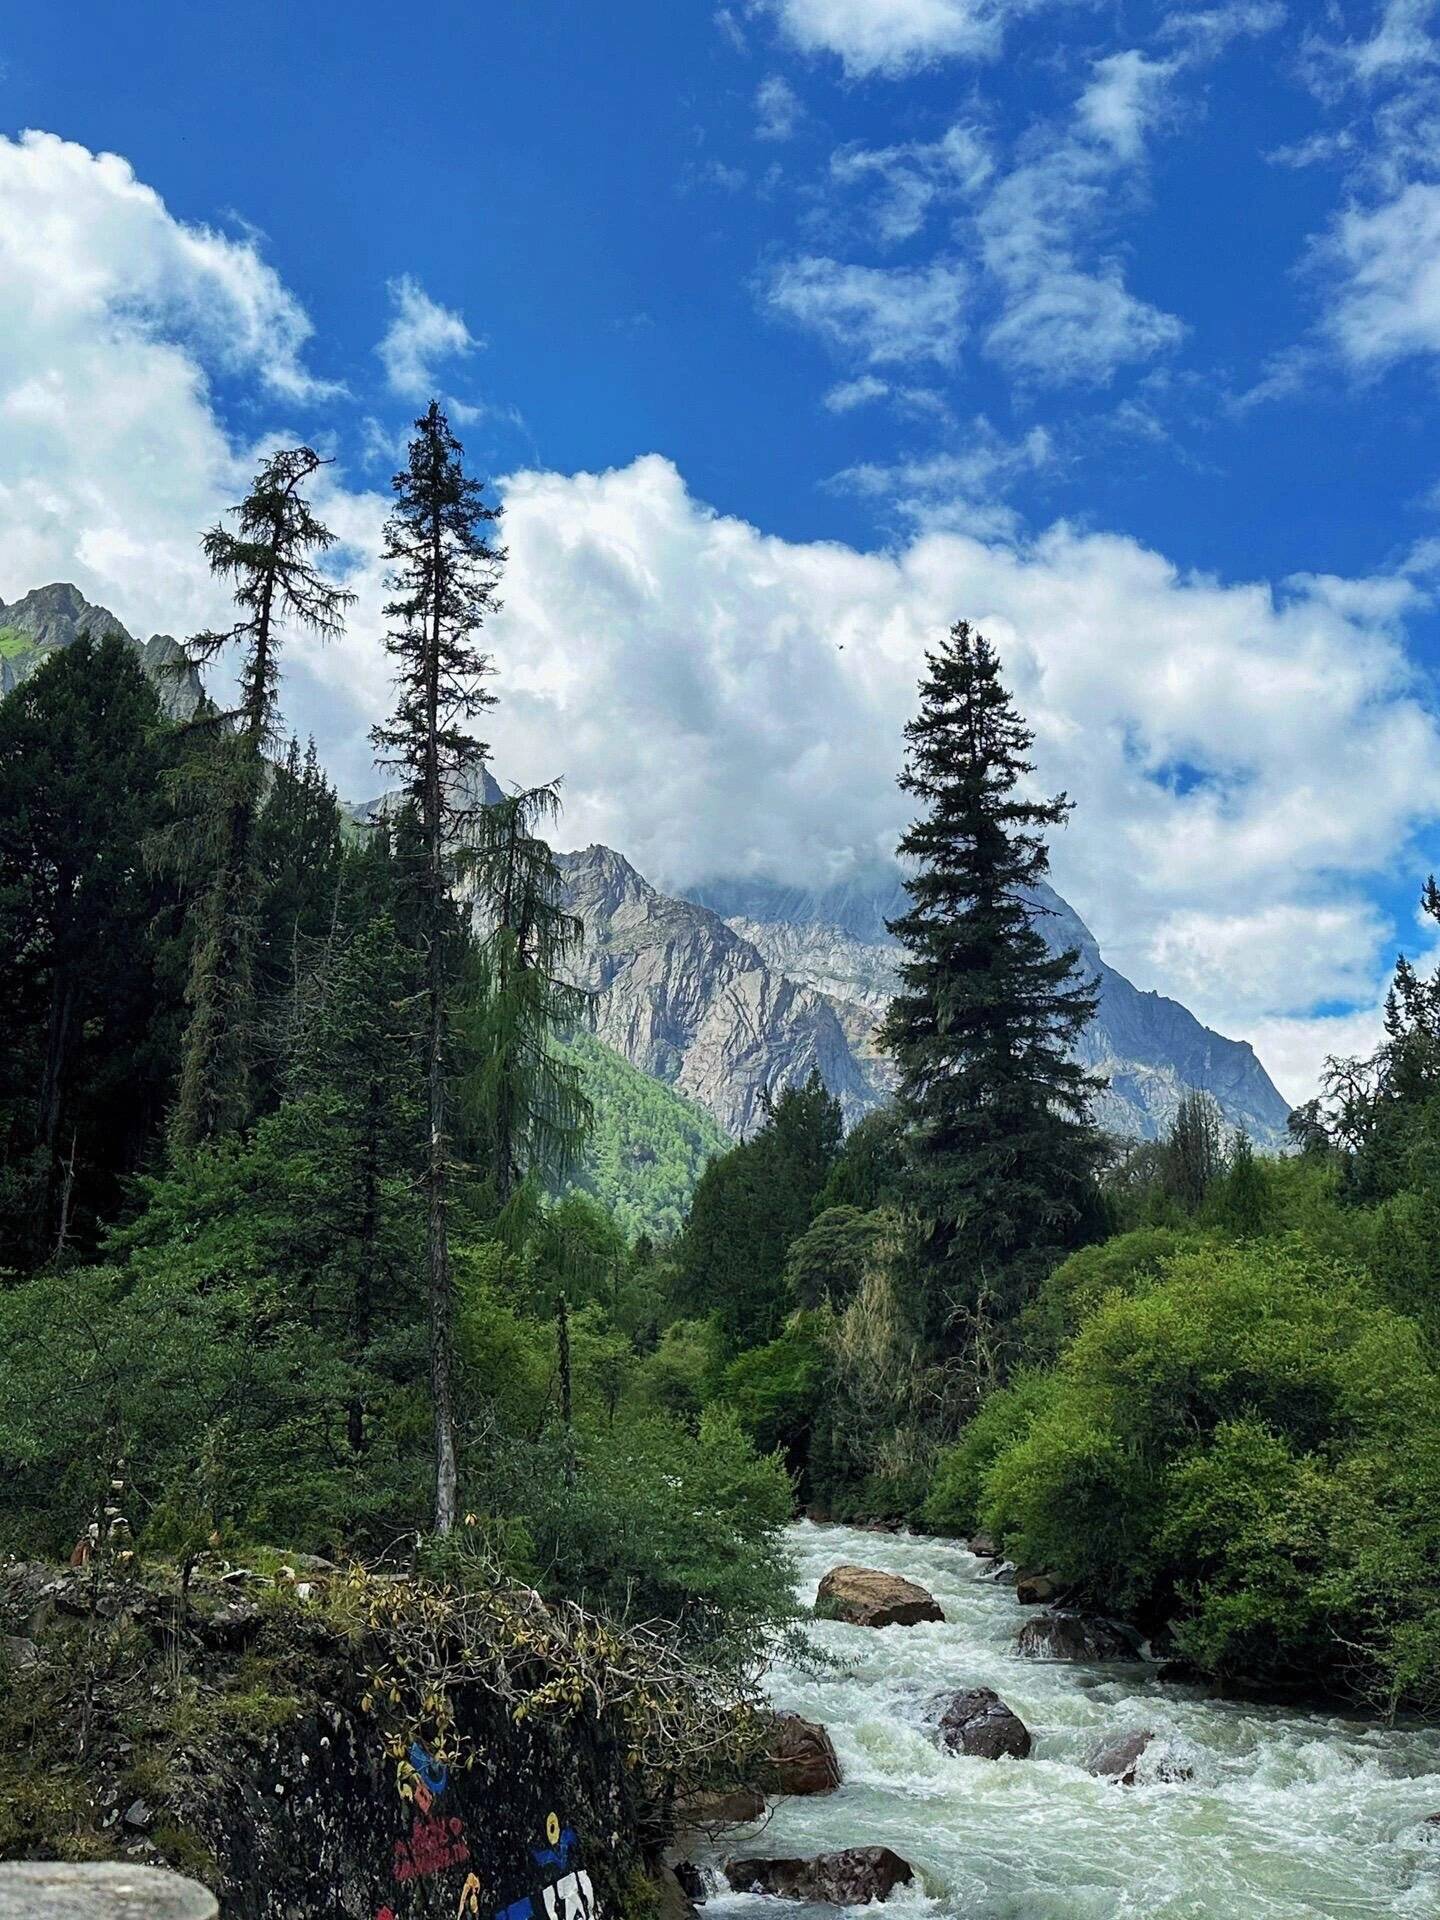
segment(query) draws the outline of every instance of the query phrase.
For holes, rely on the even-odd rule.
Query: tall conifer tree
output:
[[[312,561],[334,545],[334,537],[315,515],[301,489],[325,462],[309,447],[278,451],[262,464],[248,497],[237,507],[234,531],[218,523],[203,537],[203,552],[215,576],[232,582],[237,619],[229,629],[196,634],[187,645],[185,664],[199,669],[232,645],[240,647],[239,706],[227,714],[207,714],[200,724],[216,732],[212,753],[192,764],[192,777],[200,787],[199,834],[186,822],[177,840],[182,859],[204,861],[208,877],[188,982],[189,1013],[171,1138],[179,1151],[189,1150],[243,1124],[248,1116],[255,1037],[255,971],[260,888],[255,829],[264,792],[266,752],[277,744],[276,714],[280,656],[286,627],[295,623],[324,641],[337,635],[352,595],[323,577]]]
[[[1096,1010],[1095,988],[1077,975],[1078,950],[1052,954],[1039,930],[1036,888],[1048,872],[1045,832],[1062,824],[1070,810],[1066,797],[1033,801],[1021,792],[1033,739],[1003,683],[995,650],[965,621],[927,659],[918,715],[906,728],[909,750],[900,784],[924,809],[901,841],[900,852],[915,868],[906,884],[912,905],[889,929],[908,952],[882,1036],[899,1069],[898,1100],[908,1127],[908,1195],[918,1229],[929,1334],[953,1345],[957,1326],[983,1321],[987,1347],[1012,1318],[1054,1254],[1076,1240],[1091,1206],[1098,1139],[1088,1120],[1088,1101],[1101,1084],[1073,1061],[1072,1045]]]
[[[462,447],[434,400],[416,424],[406,468],[394,477],[395,508],[386,528],[385,558],[391,564],[388,651],[395,664],[396,707],[391,722],[372,735],[383,762],[399,772],[403,796],[418,826],[414,864],[425,969],[425,1068],[428,1139],[425,1175],[431,1383],[436,1427],[436,1528],[448,1533],[456,1519],[457,1468],[451,1358],[453,1309],[448,1230],[451,1152],[446,1100],[452,1042],[450,996],[458,961],[452,889],[464,843],[472,835],[483,804],[483,772],[489,749],[466,728],[495,702],[482,683],[492,668],[476,640],[485,619],[497,606],[496,594],[504,553],[487,538],[500,513],[484,502],[482,485],[465,473]]]
[[[590,995],[564,978],[563,965],[583,939],[583,924],[562,905],[563,882],[551,848],[538,829],[560,813],[558,783],[509,794],[484,808],[466,862],[481,921],[489,928],[480,955],[481,990],[476,1004],[470,1085],[482,1147],[499,1205],[505,1207],[529,1173],[563,1174],[572,1168],[592,1118],[578,1065],[558,1052],[554,1042],[588,1015]]]

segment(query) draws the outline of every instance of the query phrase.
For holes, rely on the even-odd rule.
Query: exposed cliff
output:
[[[596,1032],[635,1066],[678,1087],[710,1110],[731,1134],[746,1135],[761,1117],[763,1095],[818,1071],[852,1120],[876,1102],[877,1089],[855,1055],[834,1007],[825,995],[772,969],[749,942],[704,907],[663,895],[612,849],[596,846],[558,857],[566,886],[566,906],[585,922],[586,939],[575,977],[596,995]]]
[[[1068,904],[1047,885],[1036,893],[1040,927],[1052,949],[1079,948],[1083,968],[1099,982],[1099,1010],[1076,1051],[1083,1063],[1108,1077],[1109,1086],[1095,1104],[1100,1124],[1121,1135],[1153,1139],[1166,1129],[1186,1089],[1210,1092],[1230,1127],[1243,1127],[1258,1145],[1274,1149],[1284,1144],[1289,1105],[1274,1086],[1248,1042],[1231,1040],[1206,1027],[1179,1002],[1141,990],[1104,960],[1093,934]],[[900,952],[885,927],[908,903],[897,871],[889,868],[862,882],[817,891],[783,887],[760,881],[717,881],[694,890],[694,898],[722,915],[769,964],[863,1012],[845,1021],[853,1046],[863,1056],[894,987]]]
[[[156,688],[164,712],[172,719],[191,720],[206,697],[198,675],[185,662],[183,650],[173,636],[158,634],[143,642],[136,640],[108,609],[90,604],[73,584],[56,583],[32,591],[13,603],[0,602],[0,698],[28,679],[50,655],[71,645],[84,634],[96,639],[116,635],[134,649],[143,669]]]

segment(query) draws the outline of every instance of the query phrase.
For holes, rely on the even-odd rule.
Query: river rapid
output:
[[[1027,1612],[960,1543],[801,1523],[790,1535],[804,1603],[812,1604],[820,1577],[837,1562],[854,1562],[905,1575],[929,1588],[945,1609],[946,1623],[877,1630],[817,1621],[813,1636],[842,1666],[814,1676],[777,1664],[769,1685],[774,1703],[827,1726],[840,1758],[845,1783],[831,1796],[777,1799],[766,1824],[732,1836],[720,1853],[804,1856],[855,1845],[886,1844],[916,1867],[920,1883],[888,1903],[897,1920],[963,1915],[963,1920],[1298,1920],[1302,1917],[1440,1916],[1440,1829],[1423,1823],[1440,1809],[1440,1730],[1375,1726],[1357,1717],[1217,1701],[1194,1689],[1159,1684],[1146,1664],[1086,1666],[1019,1659],[1012,1641]],[[980,1684],[993,1686],[1035,1737],[1032,1757],[1016,1763],[941,1753],[934,1734],[942,1696]],[[1130,1789],[1088,1775],[1084,1761],[1100,1740],[1140,1726],[1157,1731],[1138,1784]],[[729,1892],[721,1882],[705,1910],[710,1920],[758,1920],[759,1909],[801,1920],[802,1907]],[[1190,1782],[1146,1781],[1144,1769],[1169,1759],[1193,1769]]]

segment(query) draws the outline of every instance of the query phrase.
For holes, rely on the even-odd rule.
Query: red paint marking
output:
[[[468,1862],[470,1857],[463,1833],[463,1822],[458,1818],[427,1818],[416,1816],[409,1839],[395,1842],[393,1878],[398,1882],[425,1877]]]

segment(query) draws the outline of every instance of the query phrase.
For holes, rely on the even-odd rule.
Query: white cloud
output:
[[[916,533],[886,553],[780,539],[696,501],[671,463],[653,455],[606,474],[519,473],[504,484],[510,554],[503,612],[490,629],[502,703],[488,728],[500,771],[524,781],[567,775],[566,842],[606,839],[662,883],[750,867],[800,879],[887,857],[906,814],[893,780],[925,646],[962,612],[991,634],[1036,736],[1041,787],[1070,789],[1078,810],[1055,850],[1056,880],[1139,984],[1178,993],[1222,1030],[1254,1035],[1295,1097],[1319,1052],[1339,1036],[1328,1002],[1364,992],[1383,931],[1365,891],[1433,820],[1440,779],[1438,726],[1413,683],[1400,632],[1422,589],[1407,579],[1230,584],[1180,572],[1138,541],[1060,526],[1033,540],[998,522],[977,533],[964,492],[1045,451],[976,430],[972,461],[890,476],[926,502]],[[194,235],[136,186],[128,170],[43,141],[0,147],[9,193],[0,194],[0,596],[68,577],[141,634],[210,624],[224,606],[197,553],[197,533],[237,496],[256,449],[233,446],[217,417],[206,370],[264,358],[200,312],[202,286],[230,313],[284,315],[276,340],[304,340],[304,315],[244,245],[228,274],[259,275],[242,298]],[[389,702],[379,542],[388,501],[329,469],[316,503],[343,543],[336,558],[361,596],[344,642],[287,650],[281,703],[292,726],[315,731],[345,793],[372,789],[365,730]]]
[[[1166,89],[1177,68],[1175,61],[1154,61],[1138,50],[1128,49],[1094,62],[1091,79],[1078,101],[1077,118],[1087,134],[1111,148],[1119,159],[1130,161],[1140,158],[1145,135],[1152,129],[1164,105]]]
[[[414,277],[405,274],[386,283],[393,312],[385,333],[376,348],[391,392],[412,403],[425,403],[436,393],[439,380],[438,368],[446,361],[467,356],[484,343],[471,334],[461,314],[434,301]]]
[[[20,328],[42,331],[48,321],[94,325],[111,316],[136,341],[164,339],[201,350],[218,370],[249,373],[282,398],[302,400],[337,390],[308,373],[301,358],[312,330],[307,315],[261,256],[254,236],[238,239],[172,218],[158,194],[137,180],[128,162],[114,154],[97,154],[49,133],[26,131],[17,141],[0,136],[0,275],[7,284],[0,292]]]
[[[996,182],[978,217],[983,262],[1001,292],[1002,313],[986,335],[986,351],[1016,372],[1041,384],[1106,383],[1119,365],[1149,359],[1183,338],[1183,322],[1128,290],[1120,261],[1113,257],[1087,258],[1086,246],[1094,231],[1111,217],[1126,191],[1125,172],[1143,159],[1144,135],[1162,110],[1166,87],[1178,66],[1129,51],[1096,62],[1070,127],[1035,139],[1029,156]]]
[[[1407,356],[1440,351],[1440,184],[1414,181],[1386,203],[1369,210],[1353,207],[1342,213],[1321,253],[1322,261],[1339,265],[1344,277],[1335,294],[1326,325],[1344,356],[1359,368],[1375,367]]]
[[[953,361],[965,332],[964,311],[967,277],[962,266],[941,260],[918,268],[885,268],[843,263],[821,256],[803,256],[780,263],[763,282],[764,299],[770,310],[817,334],[831,346],[875,366],[928,360],[943,364]]]
[[[823,404],[829,411],[840,414],[848,413],[886,397],[890,391],[889,383],[869,374],[835,384],[823,395]]]
[[[841,472],[830,483],[834,488],[888,501],[898,515],[927,530],[952,529],[989,537],[1014,535],[1018,518],[1004,502],[1004,495],[1019,479],[1050,466],[1054,456],[1049,434],[1038,426],[1016,442],[1007,442],[982,415],[969,424],[962,450],[914,456],[891,463],[860,463]]]
[[[971,197],[981,189],[993,169],[984,133],[971,123],[957,122],[940,139],[928,143],[912,142],[881,149],[848,146],[835,151],[830,160],[831,180],[841,186],[876,190],[869,208],[869,220],[880,240],[893,246],[916,235],[934,207]]]
[[[834,53],[852,76],[896,76],[944,58],[990,59],[999,53],[1007,20],[1030,10],[1027,0],[753,0],[753,10],[775,13],[790,40],[804,51]]]
[[[755,134],[762,141],[783,142],[792,138],[805,111],[795,91],[781,75],[770,75],[761,82],[756,92],[755,103],[757,118]]]
[[[1071,791],[1077,813],[1055,848],[1057,883],[1089,918],[1114,961],[1144,985],[1175,993],[1223,1031],[1283,1033],[1289,1058],[1301,1059],[1309,1007],[1372,994],[1382,973],[1384,927],[1363,889],[1438,811],[1440,735],[1411,678],[1396,628],[1414,588],[1313,580],[1274,589],[1183,574],[1134,540],[1058,527],[1035,541],[928,524],[891,554],[781,541],[695,502],[671,464],[655,456],[603,475],[518,474],[507,483],[508,603],[493,632],[503,703],[492,730],[500,763],[522,780],[567,771],[567,843],[601,839],[624,848],[651,877],[679,884],[716,871],[756,868],[792,879],[839,873],[887,854],[906,816],[893,780],[924,646],[961,612],[990,633],[1036,734],[1040,784]],[[927,475],[938,502],[948,477]]]

